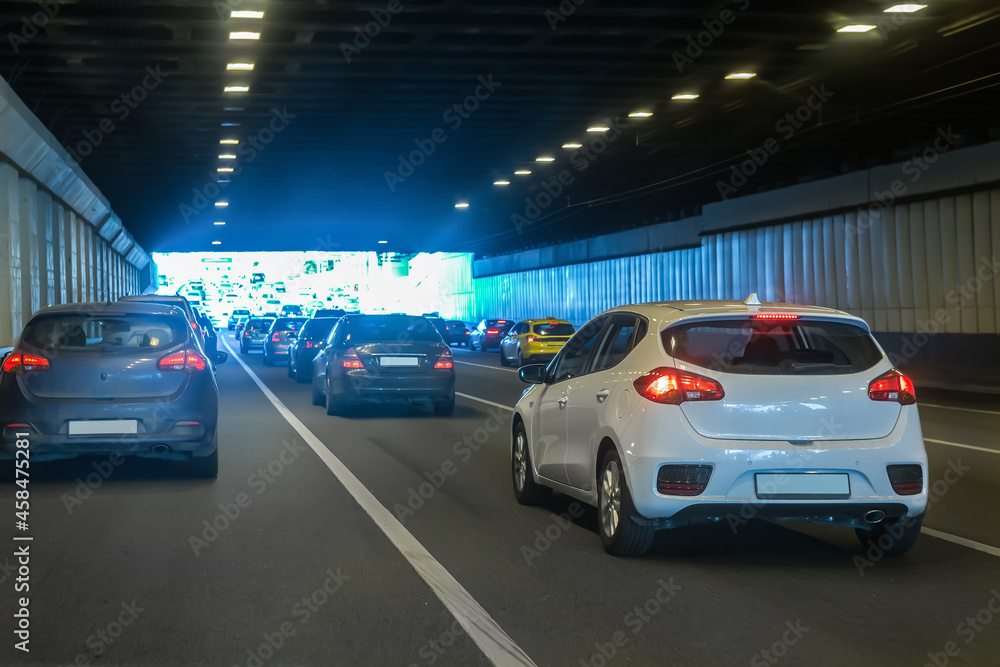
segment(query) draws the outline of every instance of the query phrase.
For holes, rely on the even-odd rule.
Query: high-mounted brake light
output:
[[[724,390],[720,383],[710,378],[672,368],[660,367],[644,374],[635,380],[633,384],[639,394],[653,402],[677,405],[686,401],[721,400],[724,396]]]
[[[794,320],[799,318],[800,315],[784,313],[758,313],[753,315],[754,319],[765,320]]]
[[[3,371],[7,373],[16,374],[28,371],[46,371],[50,369],[50,363],[46,358],[38,355],[28,354],[21,352],[14,352],[5,359],[3,365]]]
[[[347,349],[342,356],[342,367],[347,368],[364,368],[363,364],[360,360],[354,348],[353,347]]]
[[[190,373],[200,372],[206,369],[208,365],[207,359],[198,352],[194,350],[186,350],[168,355],[160,359],[158,363],[158,369],[164,371],[182,371]]]
[[[907,376],[894,369],[892,369],[870,382],[868,390],[868,394],[871,400],[897,402],[904,406],[916,403],[915,390],[912,380]]]
[[[453,355],[450,349],[446,349],[440,356],[434,366],[435,369],[449,369],[453,368]]]

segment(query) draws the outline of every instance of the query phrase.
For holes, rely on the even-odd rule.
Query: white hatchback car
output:
[[[601,314],[583,326],[548,365],[522,366],[521,379],[532,384],[517,403],[512,421],[512,475],[516,498],[523,504],[537,504],[553,489],[597,507],[601,538],[608,553],[638,556],[648,550],[657,529],[725,520],[734,530],[751,518],[810,521],[855,528],[863,542],[874,539],[886,554],[902,554],[915,544],[927,503],[927,458],[911,379],[894,369],[863,320],[840,311],[818,307],[759,302],[753,294],[745,301],[664,302],[618,307]]]

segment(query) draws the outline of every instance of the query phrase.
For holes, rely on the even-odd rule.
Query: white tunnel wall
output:
[[[465,317],[471,321],[487,317],[561,317],[579,325],[605,309],[622,304],[679,299],[744,299],[754,291],[764,300],[834,307],[865,318],[876,332],[922,332],[936,319],[947,333],[1000,334],[1000,290],[994,284],[1000,276],[1000,188],[876,209],[705,236],[701,247],[474,278],[475,305]]]

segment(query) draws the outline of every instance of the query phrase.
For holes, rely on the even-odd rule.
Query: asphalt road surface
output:
[[[659,533],[650,554],[640,559],[614,559],[602,551],[593,510],[556,495],[546,508],[524,508],[514,501],[509,476],[509,410],[524,388],[514,371],[499,367],[497,355],[456,350],[459,399],[453,417],[435,418],[427,408],[363,408],[349,418],[330,417],[311,404],[309,387],[287,379],[285,367],[264,368],[260,354],[235,355],[221,367],[220,474],[217,481],[190,480],[179,466],[145,460],[114,465],[104,457],[32,467],[30,530],[14,530],[14,486],[0,486],[4,544],[0,557],[0,665],[328,666],[625,665],[1000,665],[1000,408],[986,399],[939,392],[922,394],[920,412],[930,460],[932,504],[918,545],[902,559],[864,553],[851,530],[752,521],[734,531],[724,524]],[[15,550],[30,547],[30,653],[16,650],[18,564]]]

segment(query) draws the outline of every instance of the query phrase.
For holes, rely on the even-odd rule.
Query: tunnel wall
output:
[[[0,348],[11,346],[32,313],[48,305],[86,301],[116,300],[121,294],[142,292],[146,288],[141,275],[149,275],[150,257],[135,241],[112,210],[109,203],[55,138],[27,108],[4,80],[0,77]]]

